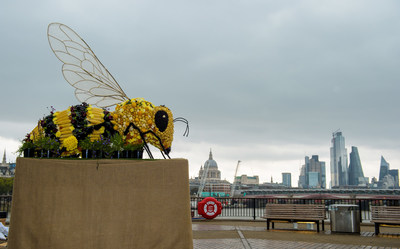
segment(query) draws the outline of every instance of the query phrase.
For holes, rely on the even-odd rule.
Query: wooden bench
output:
[[[297,222],[301,221],[306,222],[315,222],[317,225],[317,232],[319,232],[319,222],[322,221],[322,229],[324,232],[324,221],[326,218],[326,211],[324,205],[306,204],[267,204],[266,207],[264,216],[262,218],[266,219],[267,225],[267,230],[269,230],[269,225],[271,221],[272,225],[272,229],[274,229],[274,221],[281,220],[279,221]]]
[[[372,215],[371,221],[375,223],[375,234],[378,235],[379,233],[379,229],[380,225],[384,224],[387,225],[400,225],[400,206],[371,206],[371,217]]]

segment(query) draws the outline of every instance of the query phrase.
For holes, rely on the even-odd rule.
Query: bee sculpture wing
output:
[[[67,26],[59,23],[51,23],[48,27],[48,38],[50,46],[57,58],[64,63],[62,67],[63,76],[69,84],[76,88],[75,93],[76,98],[81,102],[85,102],[100,107],[109,107],[129,99],[114,78],[99,60],[89,46],[77,33]]]

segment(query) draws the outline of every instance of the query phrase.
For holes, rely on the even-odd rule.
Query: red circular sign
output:
[[[212,219],[221,214],[222,209],[222,205],[220,201],[219,203],[215,198],[211,197],[207,197],[200,202],[198,204],[198,213],[207,219]]]

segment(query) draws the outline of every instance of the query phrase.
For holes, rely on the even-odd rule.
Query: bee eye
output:
[[[168,116],[167,112],[160,110],[155,115],[155,123],[159,131],[163,132],[167,129],[168,123]]]

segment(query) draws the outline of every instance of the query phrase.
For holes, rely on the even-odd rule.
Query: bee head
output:
[[[152,144],[167,154],[170,152],[173,138],[174,127],[173,122],[173,117],[172,113],[169,108],[166,107],[162,105],[160,106],[156,106],[154,109],[154,114],[153,118],[154,124],[155,126],[153,131],[160,139],[162,144],[158,143],[157,143]]]

